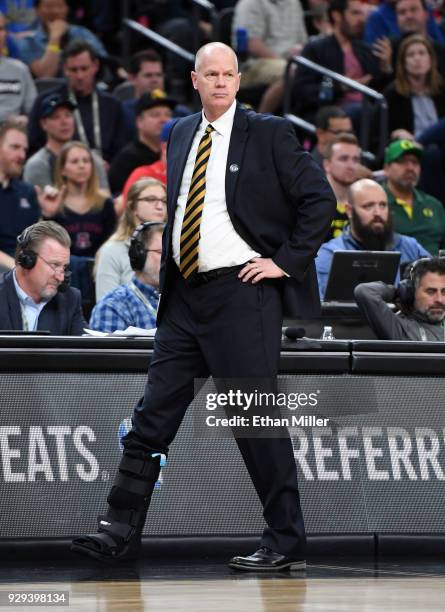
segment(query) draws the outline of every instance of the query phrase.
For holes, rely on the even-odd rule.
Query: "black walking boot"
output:
[[[145,459],[137,459],[124,454],[119,465],[119,470],[107,500],[109,508],[106,514],[98,517],[98,532],[78,537],[72,541],[71,550],[104,562],[126,561],[135,559],[138,555],[141,544],[141,536],[152,493],[160,471],[162,455],[156,453]]]

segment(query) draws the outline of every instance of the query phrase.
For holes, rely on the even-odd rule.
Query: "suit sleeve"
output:
[[[275,131],[273,147],[274,159],[280,182],[289,200],[295,208],[296,223],[290,237],[277,251],[273,257],[274,262],[283,270],[296,279],[301,281],[325,238],[336,210],[336,200],[332,190],[322,171],[309,154],[302,149],[295,135],[292,125],[284,120]]]
[[[83,334],[83,330],[87,325],[83,315],[81,304],[81,296],[80,292],[76,290],[76,291],[72,293],[73,299],[73,305],[71,313],[69,335],[77,336],[81,336]]]
[[[379,282],[363,283],[358,285],[354,291],[354,297],[363,315],[371,328],[379,339],[386,340],[409,340],[404,328],[402,320],[392,311],[387,302],[391,302],[395,296],[395,287],[383,283]]]

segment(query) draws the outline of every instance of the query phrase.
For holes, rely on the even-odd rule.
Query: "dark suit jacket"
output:
[[[402,95],[397,92],[393,82],[383,91],[388,104],[388,129],[389,133],[396,129],[404,128],[414,134],[414,116],[411,97]],[[438,114],[439,119],[445,115],[445,92],[432,98]]]
[[[86,324],[84,320],[81,308],[81,296],[79,290],[70,287],[65,293],[59,293],[47,303],[39,315],[37,330],[48,330],[54,335],[81,335]],[[7,272],[0,283],[0,330],[23,330],[20,304],[14,285],[12,272]]]
[[[284,316],[315,316],[319,308],[318,288],[313,260],[328,230],[336,208],[335,197],[321,169],[299,145],[292,125],[282,118],[257,114],[238,105],[235,114],[227,159],[225,188],[228,213],[236,231],[252,248],[266,257],[271,257],[277,265],[291,276],[283,281]],[[172,268],[175,264],[172,258],[172,230],[175,210],[184,169],[193,139],[201,121],[201,112],[179,120],[172,129],[168,147],[168,224],[164,232],[161,283],[162,296],[159,311],[160,320],[169,289]]]
[[[314,116],[320,104],[319,93],[322,75],[302,66],[298,66],[293,91],[293,112]],[[302,50],[302,56],[322,66],[340,74],[344,75],[344,62],[342,50],[335,35],[321,35],[311,39]],[[371,46],[361,40],[352,40],[352,48],[365,74],[370,74],[373,78],[369,84],[370,88],[381,90],[389,81],[392,75],[386,75],[381,72],[377,58],[373,55]],[[340,86],[334,83],[334,99],[328,104],[335,104],[344,93]]]

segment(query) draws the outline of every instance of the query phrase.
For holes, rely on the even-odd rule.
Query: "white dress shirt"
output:
[[[36,331],[37,329],[39,315],[49,300],[43,300],[37,304],[28,294],[26,294],[18,283],[15,268],[13,271],[13,279],[21,310],[23,330],[28,331]]]
[[[219,268],[240,265],[260,255],[245,242],[234,229],[227,210],[225,190],[225,182],[228,152],[236,105],[235,100],[230,108],[220,117],[211,123],[213,127],[211,151],[206,172],[206,188],[200,228],[199,257],[199,271],[204,272]],[[175,214],[173,229],[173,257],[178,267],[180,260],[180,234],[198,147],[201,139],[209,122],[206,118],[203,110],[201,124],[194,138],[187,160],[182,178]]]

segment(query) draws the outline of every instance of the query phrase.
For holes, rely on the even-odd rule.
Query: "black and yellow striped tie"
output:
[[[198,260],[200,233],[200,227],[206,189],[206,171],[211,150],[212,140],[211,133],[214,129],[209,123],[200,141],[197,152],[190,186],[181,230],[180,243],[180,271],[184,278],[187,279],[198,270]]]

